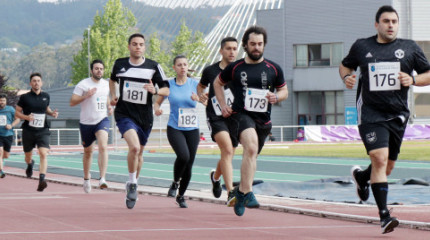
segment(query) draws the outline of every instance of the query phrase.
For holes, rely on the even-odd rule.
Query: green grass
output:
[[[359,142],[329,143],[289,143],[291,142],[281,145],[274,145],[266,144],[261,153],[261,155],[283,156],[302,156],[325,157],[335,157],[358,158],[368,159],[363,143]],[[402,145],[401,152],[398,159],[401,160],[409,160],[430,161],[430,141],[405,141]],[[213,154],[217,155],[220,154],[218,147],[211,148],[205,147],[199,147],[197,154]],[[164,152],[173,153],[173,150],[169,149],[156,149],[156,152]],[[242,154],[242,148],[238,147],[236,151],[236,155]]]

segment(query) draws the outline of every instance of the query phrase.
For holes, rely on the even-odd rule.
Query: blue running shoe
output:
[[[126,185],[126,205],[128,209],[132,209],[135,205],[137,198],[137,184],[132,184],[134,183],[127,182]]]
[[[241,216],[244,214],[245,210],[245,195],[242,193],[240,193],[238,187],[237,187],[232,191],[234,191],[234,195],[236,200],[236,202],[234,206],[234,211],[237,216]]]
[[[4,178],[6,175],[1,169],[0,172],[0,178]]]
[[[258,202],[253,193],[254,192],[250,192],[246,194],[245,193],[244,199],[245,197],[245,206],[248,208],[259,208],[260,206],[259,202]]]

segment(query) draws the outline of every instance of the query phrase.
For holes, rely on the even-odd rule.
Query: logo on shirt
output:
[[[42,98],[43,101],[47,101],[47,98]]]
[[[367,58],[371,58],[374,56],[369,52],[368,52],[365,57]]]
[[[123,68],[119,71],[121,72],[125,72],[126,71],[125,68]]]
[[[243,71],[240,73],[241,80],[241,84],[246,87],[247,85],[247,73]]]
[[[262,89],[266,89],[267,87],[267,74],[264,70],[261,74],[262,88]]]
[[[404,52],[402,49],[399,49],[395,51],[394,55],[399,59],[405,58],[404,57],[405,53]]]
[[[377,140],[376,132],[369,132],[371,133],[367,133],[366,136],[366,142],[370,144],[372,144],[376,142]]]

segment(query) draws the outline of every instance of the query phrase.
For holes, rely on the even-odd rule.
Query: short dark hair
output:
[[[42,78],[42,75],[40,73],[36,72],[35,72],[31,74],[30,77],[30,82],[32,78],[36,76],[37,76],[41,78]]]
[[[392,12],[396,13],[398,20],[399,18],[397,11],[391,6],[389,5],[383,5],[385,6],[381,6],[378,10],[375,17],[375,22],[378,23],[379,23],[380,16],[384,13],[387,12]]]
[[[0,94],[0,100],[2,98],[6,98],[7,100],[7,98],[6,94]]]
[[[93,70],[93,65],[99,63],[103,65],[104,68],[105,66],[102,60],[98,59],[95,59],[95,61],[94,59],[90,65],[91,70]]]
[[[267,43],[267,34],[266,30],[262,27],[255,25],[250,27],[249,27],[245,32],[242,39],[242,46],[245,47],[249,39],[249,35],[252,33],[257,34],[262,34],[264,39],[264,45],[268,44]]]
[[[187,59],[185,55],[177,55],[173,60],[173,65],[175,65],[177,59],[179,59],[183,58]]]
[[[128,40],[128,42],[129,46],[133,38],[138,37],[139,37],[145,40],[145,38],[143,34],[139,33],[135,33],[131,35]]]
[[[233,37],[226,37],[222,39],[221,44],[221,49],[222,47],[223,49],[226,44],[226,42],[236,42],[237,44],[237,39]]]

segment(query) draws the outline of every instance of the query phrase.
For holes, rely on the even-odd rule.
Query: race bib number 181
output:
[[[122,97],[123,101],[125,101],[138,104],[146,104],[147,102],[147,95],[148,93],[146,89],[144,89],[145,83],[126,81],[124,83]]]
[[[368,68],[369,66],[369,87],[370,91],[383,91],[400,90],[401,88],[400,82],[398,78],[400,70],[400,62],[380,62],[378,63],[369,63]]]

